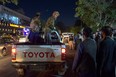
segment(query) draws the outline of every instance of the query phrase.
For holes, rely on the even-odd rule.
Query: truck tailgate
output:
[[[16,52],[15,57],[12,52],[12,62],[61,62],[62,61],[61,56],[62,52],[62,48],[66,48],[65,47],[64,45],[17,45],[15,46]]]

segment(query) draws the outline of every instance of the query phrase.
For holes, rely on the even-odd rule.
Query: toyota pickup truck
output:
[[[62,42],[61,44],[61,39],[59,35],[56,31],[52,31],[54,32],[51,32],[51,43],[47,43],[43,41],[42,43],[42,41],[39,43],[34,44],[28,41],[23,43],[18,43],[12,46],[12,64],[16,69],[19,75],[20,76],[24,76],[26,72],[26,70],[32,70],[41,71],[50,70],[57,71],[58,75],[64,75],[66,71],[67,67],[66,62],[66,47]]]

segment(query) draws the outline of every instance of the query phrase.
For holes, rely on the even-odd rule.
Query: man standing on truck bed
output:
[[[36,14],[32,19],[30,25],[30,27],[32,30],[37,32],[42,29],[41,24],[40,17],[40,13],[38,11]]]
[[[55,26],[54,25],[56,20],[59,15],[60,15],[58,11],[54,11],[52,14],[52,16],[48,18],[48,19],[45,26],[45,36],[47,39],[46,38],[47,43],[50,43],[50,36],[49,38],[51,31],[55,29]]]
[[[30,29],[31,29],[28,39],[29,37],[29,41],[33,43],[36,42],[37,37],[39,36],[39,32],[43,30],[42,29],[40,17],[40,12],[37,12],[33,18],[32,19],[30,25]]]

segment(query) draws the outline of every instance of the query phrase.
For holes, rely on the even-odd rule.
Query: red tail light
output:
[[[66,49],[64,48],[62,48],[62,53],[66,54],[64,53],[66,53]]]
[[[62,51],[61,58],[63,60],[67,59],[66,58],[66,50],[67,49],[63,48],[60,50]]]
[[[14,48],[12,48],[12,60],[16,60],[16,49]]]

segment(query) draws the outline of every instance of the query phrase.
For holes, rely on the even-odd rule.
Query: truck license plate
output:
[[[40,70],[45,70],[45,66],[30,66],[30,70],[37,70],[42,71]]]

